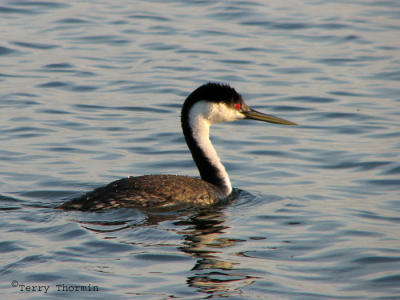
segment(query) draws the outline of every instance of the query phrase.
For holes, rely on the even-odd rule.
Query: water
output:
[[[0,297],[10,299],[170,299],[228,298],[233,299],[400,299],[400,154],[400,39],[400,6],[398,1],[222,1],[10,1],[0,2],[0,202],[0,275]],[[55,206],[96,187],[125,176],[158,173],[198,175],[180,132],[179,111],[182,101],[196,87],[210,80],[230,83],[242,94],[250,106],[299,123],[296,128],[248,121],[214,126],[213,140],[235,187],[241,190],[239,199],[225,206],[207,211],[154,214],[125,209],[95,213],[54,211]]]

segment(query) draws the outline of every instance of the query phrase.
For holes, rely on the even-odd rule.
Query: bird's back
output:
[[[164,209],[189,206],[196,206],[200,207],[216,203],[224,197],[217,187],[203,180],[193,177],[173,175],[147,175],[143,176],[125,178],[112,182],[105,186],[96,189],[80,197],[67,202],[58,207],[59,209],[76,210],[98,210],[110,208],[129,207],[147,209]]]

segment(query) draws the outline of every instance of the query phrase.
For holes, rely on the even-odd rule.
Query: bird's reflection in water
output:
[[[253,283],[257,278],[248,275],[244,269],[240,270],[239,258],[232,249],[237,243],[246,242],[243,240],[226,237],[229,228],[226,224],[226,215],[224,211],[224,205],[204,209],[184,210],[179,212],[143,213],[137,212],[132,218],[132,211],[122,213],[115,211],[110,211],[103,214],[86,215],[85,220],[78,220],[81,226],[93,232],[105,234],[104,239],[116,241],[120,240],[127,245],[127,240],[123,236],[122,232],[129,232],[130,237],[132,238],[132,229],[143,230],[150,227],[165,232],[174,232],[184,240],[178,245],[174,245],[176,249],[195,258],[196,262],[189,272],[186,281],[189,286],[212,297],[217,296],[233,296],[239,294],[242,287]],[[169,241],[156,241],[154,236],[147,236],[145,240],[135,240],[139,236],[134,234],[130,244],[145,246],[147,251],[157,252],[157,247],[174,244]],[[130,221],[121,216],[130,216]]]
[[[179,225],[183,225],[187,227],[179,233],[184,236],[185,241],[183,246],[180,249],[196,258],[197,262],[191,270],[192,275],[187,278],[187,284],[192,287],[196,288],[200,291],[215,296],[232,296],[233,294],[240,293],[240,288],[246,285],[252,284],[256,278],[250,276],[240,269],[239,262],[234,259],[238,257],[228,250],[237,243],[244,242],[243,240],[224,237],[226,231],[229,227],[225,223],[226,218],[221,208],[217,208],[212,211],[204,211],[192,216],[184,221],[179,221],[174,224]],[[229,260],[225,258],[229,256]]]

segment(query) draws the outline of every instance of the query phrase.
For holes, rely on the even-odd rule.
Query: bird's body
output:
[[[64,204],[60,208],[80,210],[98,210],[108,208],[128,207],[157,210],[170,209],[176,207],[196,206],[197,207],[215,204],[216,202],[225,197],[217,187],[205,181],[195,177],[172,175],[144,175],[146,176],[130,177],[121,179],[113,182],[103,187],[98,188],[91,192]]]
[[[62,209],[83,210],[99,210],[108,208],[131,207],[147,209],[159,209],[185,206],[205,206],[217,203],[231,195],[232,189],[230,179],[215,150],[209,138],[209,130],[211,125],[218,122],[228,122],[243,119],[254,119],[274,123],[289,125],[295,125],[294,123],[269,115],[264,114],[251,109],[245,104],[241,96],[230,86],[213,83],[208,83],[193,91],[184,102],[181,114],[181,123],[186,142],[200,173],[201,178],[171,175],[148,175],[121,179],[99,188],[80,197],[67,202],[58,207]]]

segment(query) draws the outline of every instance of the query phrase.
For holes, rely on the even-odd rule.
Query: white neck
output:
[[[210,127],[212,123],[225,120],[215,120],[215,114],[213,114],[213,109],[211,104],[207,102],[197,102],[191,109],[189,115],[189,124],[192,130],[193,138],[197,145],[201,150],[207,159],[209,163],[217,173],[216,175],[219,177],[222,183],[221,189],[225,196],[227,196],[232,192],[232,188],[230,180],[225,168],[221,162],[218,156],[216,151],[211,142],[209,137]]]

